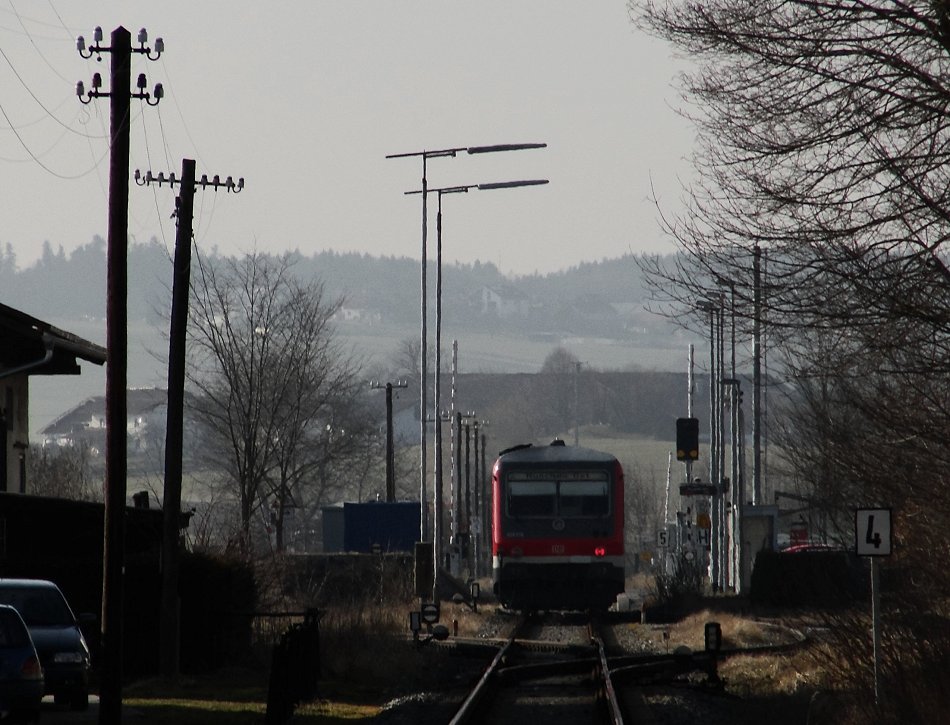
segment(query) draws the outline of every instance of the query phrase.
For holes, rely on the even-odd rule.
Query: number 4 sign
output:
[[[858,556],[887,556],[891,554],[891,509],[857,509],[855,522],[856,552]]]

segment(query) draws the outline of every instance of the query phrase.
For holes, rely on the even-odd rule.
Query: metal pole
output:
[[[688,386],[687,395],[687,418],[693,418],[693,399],[695,390],[694,371],[694,346],[691,342],[688,347],[688,371],[687,382]],[[684,462],[686,474],[686,483],[692,482],[692,466],[693,462],[688,456]]]
[[[761,501],[762,492],[761,467],[761,390],[762,354],[761,350],[762,332],[761,318],[762,313],[761,278],[761,249],[757,244],[753,251],[753,290],[754,298],[753,321],[753,384],[752,407],[753,429],[753,471],[752,504],[757,506]]]
[[[465,505],[467,526],[468,544],[468,555],[467,560],[469,572],[473,571],[472,560],[472,516],[470,475],[471,471],[470,466],[470,424],[466,422],[464,426],[465,432]]]
[[[488,493],[491,475],[486,466],[487,461],[486,454],[487,435],[483,432],[481,446],[481,480],[480,484],[481,492],[482,509],[481,522],[482,520],[481,530],[483,558],[487,566],[487,572],[490,572],[490,561],[489,532],[492,518],[489,508],[491,498]],[[481,425],[485,426],[485,420]]]
[[[459,535],[461,528],[461,510],[459,490],[460,477],[457,473],[457,463],[459,455],[459,448],[457,442],[458,429],[456,412],[457,402],[458,340],[453,340],[452,357],[451,402],[450,408],[451,470],[451,494],[452,526],[451,543],[453,547],[459,547]],[[452,575],[457,575],[458,571],[453,568]]]
[[[721,382],[725,375],[725,313],[723,295],[719,294],[718,321],[718,379],[720,383],[717,389],[719,402],[717,412],[719,424],[718,432],[719,440],[719,470],[718,481],[721,488],[717,493],[718,504],[720,572],[719,590],[724,591],[727,575],[727,548],[725,544],[725,497],[721,489],[725,477],[725,420],[724,397]]]
[[[740,457],[737,487],[738,506],[736,524],[736,538],[738,547],[737,560],[737,577],[736,594],[740,594],[744,591],[743,582],[743,574],[745,570],[745,562],[747,555],[744,547],[743,536],[745,489],[746,483],[744,437],[745,427],[743,411],[740,404],[738,411],[738,434]]]
[[[719,386],[716,363],[716,310],[715,306],[709,306],[709,482],[718,488],[719,482],[716,478],[719,470],[718,456],[719,452],[719,434],[718,417],[716,413],[716,405],[719,399],[716,394],[716,390]],[[710,520],[709,545],[710,580],[714,591],[718,591],[719,583],[719,540],[718,494],[714,493],[712,497],[712,508]]]
[[[473,508],[475,513],[473,530],[472,534],[473,568],[474,579],[480,576],[481,535],[481,526],[480,483],[480,468],[479,449],[480,445],[479,434],[479,423],[476,419],[473,424],[474,452],[474,477]]]
[[[574,371],[574,443],[575,447],[579,446],[579,420],[580,422],[579,411],[578,380],[581,366],[581,362],[575,362]]]
[[[732,589],[737,592],[739,587],[738,550],[740,543],[737,537],[741,502],[738,495],[739,446],[740,448],[738,419],[739,411],[740,385],[736,375],[736,294],[735,285],[730,282],[731,347],[731,361],[730,378],[733,379],[730,410],[731,426],[731,470],[730,474],[731,484],[730,496],[732,520],[730,529],[731,539],[730,550]]]
[[[427,156],[422,154],[422,236],[421,259],[421,320],[420,343],[420,462],[420,540],[426,542],[429,534],[426,477],[427,449],[427,346],[427,179],[426,172]]]
[[[458,526],[458,531],[460,535],[467,530],[468,523],[467,518],[467,510],[464,505],[463,485],[464,487],[463,472],[462,441],[462,412],[457,410],[455,418],[455,442],[456,458],[455,465],[458,483],[457,492]]]
[[[879,566],[877,557],[871,557],[872,618],[873,662],[875,704],[879,706],[881,701],[880,690],[881,651],[880,628],[880,593]]]
[[[436,318],[434,402],[433,406],[435,443],[434,458],[435,518],[433,529],[434,553],[434,563],[437,577],[439,568],[442,564],[443,548],[443,484],[441,418],[441,336],[442,314],[442,192],[439,190],[437,215]]]

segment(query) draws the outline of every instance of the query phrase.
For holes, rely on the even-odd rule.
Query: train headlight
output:
[[[594,549],[594,553],[595,557],[604,557],[606,554],[606,548],[604,547],[595,547]]]

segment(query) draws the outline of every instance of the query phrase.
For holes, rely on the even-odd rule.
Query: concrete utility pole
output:
[[[393,411],[393,388],[408,388],[408,381],[387,382],[384,386],[377,381],[373,381],[370,386],[374,389],[385,389],[386,395],[386,420],[387,426],[386,449],[386,501],[391,503],[396,501],[395,491],[394,470]]]
[[[127,409],[127,274],[129,155],[129,122],[131,98],[143,99],[150,105],[156,105],[163,96],[161,84],[155,86],[154,99],[145,90],[146,82],[144,73],[138,77],[136,94],[131,92],[131,53],[138,52],[153,60],[157,59],[163,50],[162,38],[156,40],[154,52],[146,46],[147,34],[143,28],[138,35],[139,48],[132,49],[130,32],[121,26],[111,33],[111,47],[101,47],[102,29],[96,27],[93,46],[87,49],[82,35],[77,40],[77,49],[83,58],[111,52],[110,92],[101,91],[102,80],[99,73],[94,74],[92,88],[87,94],[81,81],[76,85],[76,93],[82,103],[89,103],[94,98],[110,96],[110,167],[107,248],[107,327],[105,504],[103,549],[102,652],[99,723],[121,723],[123,587],[127,459],[126,439]]]
[[[180,613],[178,588],[180,549],[185,362],[193,223],[194,197],[196,189],[195,160],[183,158],[181,176],[178,180],[172,172],[167,180],[162,172],[156,177],[149,170],[143,178],[137,169],[134,177],[137,185],[143,186],[168,183],[170,187],[179,184],[182,192],[176,201],[177,230],[175,250],[170,328],[165,453],[165,473],[163,505],[162,580],[162,604],[160,628],[160,670],[163,677],[176,680],[180,673]],[[200,183],[202,187],[225,188],[236,193],[244,189],[244,178],[235,184],[230,176],[222,183],[217,175],[210,183],[204,174]]]

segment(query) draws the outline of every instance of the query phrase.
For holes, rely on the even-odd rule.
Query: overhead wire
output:
[[[196,218],[193,222],[193,233],[196,245],[199,241],[199,232],[202,240],[205,238],[211,226],[216,206],[213,200],[209,215],[205,223],[205,210],[204,198],[207,194],[202,194]],[[177,100],[176,93],[166,94],[166,99],[170,96],[178,114],[183,129],[194,151],[196,160],[204,167],[208,168],[207,164],[200,153],[189,128],[181,107]],[[165,61],[161,58],[162,67],[169,84],[173,84],[172,78]],[[161,123],[162,119],[160,114],[159,118]]]
[[[106,150],[111,147],[110,133],[107,129],[103,115],[99,112],[98,105],[94,105],[101,135],[95,136],[86,135],[90,159],[95,161],[96,153],[92,143],[92,138],[102,138],[109,139],[110,143]],[[75,36],[73,32],[67,25],[51,0],[46,1],[57,20],[59,26],[63,31],[66,37],[73,41]],[[105,199],[108,195],[107,186],[103,177],[101,161],[105,158],[104,154],[95,165],[96,177],[100,191]],[[88,118],[88,104],[83,104],[79,112]],[[35,22],[53,27],[53,24],[40,21]],[[86,125],[84,121],[80,120],[81,124]]]
[[[4,161],[17,162],[31,160],[48,173],[57,178],[65,180],[74,180],[86,177],[101,164],[106,154],[97,159],[93,154],[92,165],[74,174],[62,172],[43,160],[52,150],[56,148],[68,133],[87,138],[103,138],[103,136],[94,136],[79,130],[61,120],[40,98],[17,68],[7,53],[0,46],[0,56],[10,69],[17,80],[47,117],[53,120],[64,130],[56,140],[47,148],[41,151],[28,142],[21,131],[42,121],[43,117],[27,123],[15,123],[5,107],[0,103],[0,113],[8,124],[8,130],[12,131],[17,141],[27,154],[30,159],[15,159],[4,157]],[[58,77],[64,78],[51,64],[40,49],[21,15],[13,4],[12,0],[8,0],[13,14],[16,18],[22,32],[29,40],[46,65],[51,68]],[[80,116],[78,110],[74,121]],[[9,32],[19,32],[13,29]],[[57,108],[63,106],[64,101]]]
[[[79,135],[83,134],[62,121],[46,106],[34,92],[2,47],[0,47],[0,55],[10,68],[16,78],[38,106],[43,110],[46,115],[69,132]],[[61,79],[68,82],[49,62],[40,50],[29,31],[23,26],[24,33],[30,40],[37,53],[44,61],[49,68]],[[19,129],[26,126],[20,125]],[[7,0],[10,1],[12,7],[12,0]],[[66,101],[64,100],[60,105]]]
[[[35,163],[46,172],[60,179],[71,180],[83,178],[95,172],[101,191],[105,197],[108,193],[102,171],[103,163],[109,156],[111,145],[110,133],[103,115],[97,107],[95,114],[101,133],[89,133],[89,113],[84,103],[69,122],[64,122],[55,114],[69,99],[65,99],[53,109],[41,100],[4,50],[0,47],[0,56],[45,115],[27,123],[16,124],[0,102],[0,116],[4,119],[29,158],[0,160]],[[48,68],[61,80],[68,81],[53,65],[36,42],[37,34],[29,29],[31,25],[62,29],[71,40],[75,37],[52,0],[46,1],[57,22],[47,22],[21,14],[12,0],[7,0],[10,10],[0,9],[0,13],[15,16],[18,28],[6,28],[9,32],[25,36]],[[64,173],[43,160],[68,134],[73,134],[86,140],[90,158],[90,166],[75,174]],[[52,119],[65,130],[48,149],[37,151],[21,133],[22,129],[42,122],[47,117]],[[206,234],[214,217],[215,201],[211,201],[210,210],[206,210],[203,193],[199,218],[195,223],[194,237],[197,244],[197,229]],[[177,98],[173,93],[165,97],[172,99],[183,129],[198,159],[204,164]],[[141,117],[147,158],[151,165],[152,149],[144,114],[141,110],[130,118],[129,127]],[[171,170],[171,155],[162,113],[158,110],[162,151]],[[157,195],[157,190],[152,190],[160,232],[167,251],[168,245]],[[110,143],[99,153],[92,142],[106,138]],[[171,80],[167,65],[162,58],[161,64],[167,79]],[[77,121],[84,128],[76,128]]]
[[[58,77],[65,82],[69,83],[69,80],[62,75],[49,61],[46,57],[40,50],[33,36],[27,28],[20,13],[16,8],[12,0],[8,0],[10,6],[18,22],[39,56],[51,71]],[[40,22],[31,18],[31,22]],[[54,26],[51,24],[42,23],[45,25]]]
[[[39,156],[33,151],[20,134],[17,128],[13,126],[12,121],[6,111],[2,104],[0,104],[0,114],[6,119],[7,123],[11,124],[10,129],[14,134],[18,141],[34,162],[47,172],[57,178],[64,180],[73,180],[82,178],[92,173],[95,169],[102,161],[108,153],[108,151],[91,167],[77,174],[64,174],[55,170],[43,162]]]
[[[156,214],[157,224],[162,238],[163,244],[167,254],[171,255],[167,238],[165,232],[163,221],[163,217],[159,205],[157,185],[150,185]],[[140,99],[140,113],[139,115],[142,119],[142,127],[145,143],[146,158],[150,170],[153,166],[149,141],[145,110],[145,103],[144,99]],[[166,164],[168,160],[167,149],[166,144]]]

